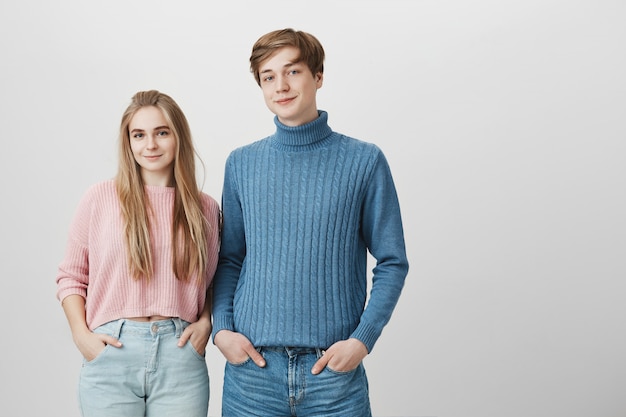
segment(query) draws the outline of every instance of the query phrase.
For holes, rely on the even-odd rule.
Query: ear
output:
[[[318,89],[322,87],[323,83],[323,73],[321,72],[319,72],[315,75],[316,85]]]

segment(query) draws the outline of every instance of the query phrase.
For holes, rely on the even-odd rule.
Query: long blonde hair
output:
[[[127,257],[131,275],[134,279],[151,278],[153,274],[153,264],[150,233],[149,201],[145,193],[145,188],[140,169],[133,156],[130,145],[129,124],[136,112],[143,107],[152,106],[160,109],[177,141],[173,172],[175,194],[173,212],[172,234],[171,238],[173,271],[179,280],[186,281],[195,273],[201,283],[203,279],[208,258],[207,247],[209,226],[203,214],[199,188],[197,184],[195,168],[195,157],[200,160],[194,148],[191,133],[187,119],[177,103],[170,96],[155,90],[136,92],[122,117],[119,138],[119,167],[115,181],[123,218]]]

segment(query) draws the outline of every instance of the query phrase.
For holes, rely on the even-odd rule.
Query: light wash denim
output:
[[[322,349],[300,348],[256,348],[266,360],[266,367],[260,368],[250,359],[240,364],[226,363],[223,388],[222,417],[285,417],[289,416],[306,417],[371,417],[368,384],[366,374],[362,363],[351,372],[336,372],[327,367],[319,375],[313,375],[310,370],[323,353]]]
[[[83,417],[171,417],[175,416],[194,417],[206,417],[208,412],[209,392],[209,378],[205,358],[197,352],[189,341],[181,349],[177,345],[178,339],[189,323],[178,318],[152,322],[139,322],[121,319],[107,323],[95,329],[95,333],[107,334],[118,338],[124,346],[117,348],[109,345],[92,361],[83,360],[78,387],[79,406]]]

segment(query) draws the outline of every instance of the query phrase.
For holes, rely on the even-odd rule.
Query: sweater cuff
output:
[[[226,330],[235,331],[234,324],[233,316],[229,315],[224,316],[223,314],[219,316],[213,316],[213,328],[212,332],[213,340],[217,333],[222,330]]]
[[[351,338],[355,338],[359,340],[364,343],[369,353],[371,353],[374,345],[377,340],[382,332],[382,330],[377,327],[374,327],[366,323],[361,322],[355,330],[350,336]]]
[[[65,298],[71,295],[79,295],[86,299],[87,293],[86,295],[86,291],[80,288],[74,287],[70,287],[72,288],[67,288],[58,290],[57,293],[57,299],[62,303]]]

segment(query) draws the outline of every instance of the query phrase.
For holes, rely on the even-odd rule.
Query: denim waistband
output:
[[[326,350],[322,348],[303,347],[281,346],[263,346],[258,348],[258,350],[270,351],[286,353],[289,356],[298,355],[313,354],[319,357],[323,356]]]
[[[152,334],[150,335],[175,333],[178,338],[189,324],[189,323],[175,316],[174,318],[148,322],[135,321],[126,319],[121,319],[110,322],[100,326],[109,330],[107,333],[111,333],[114,337],[118,337],[123,332],[137,334]]]

